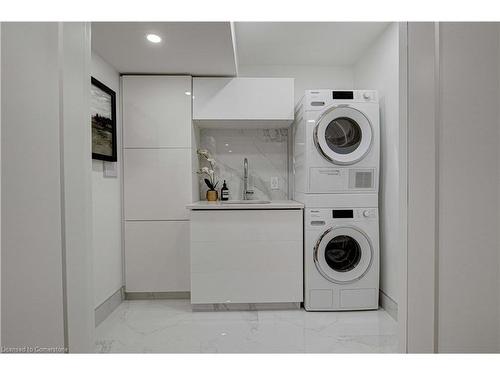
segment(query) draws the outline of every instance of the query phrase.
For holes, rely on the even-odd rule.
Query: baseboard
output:
[[[124,298],[124,287],[121,287],[107,299],[95,309],[95,326],[97,326],[103,321],[120,305]]]
[[[190,299],[190,292],[176,291],[174,292],[125,292],[125,300],[141,300],[162,299]]]
[[[380,304],[383,309],[395,320],[397,321],[398,319],[398,304],[390,297],[381,290],[380,291],[379,296],[380,300]]]
[[[247,311],[270,310],[295,310],[301,308],[301,302],[287,302],[285,303],[248,303],[206,304],[192,304],[192,310],[197,312],[210,311]]]

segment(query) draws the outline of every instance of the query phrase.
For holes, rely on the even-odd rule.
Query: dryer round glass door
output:
[[[373,256],[371,243],[366,234],[359,229],[352,227],[340,227],[328,229],[319,239],[314,249],[314,262],[319,272],[327,279],[336,283],[347,283],[355,281],[363,277],[370,268]]]
[[[358,110],[351,107],[343,106],[329,108],[320,118],[314,130],[314,140],[317,148],[321,155],[330,161],[336,164],[347,165],[352,164],[362,159],[368,152],[371,146],[373,137],[371,124],[365,115]]]

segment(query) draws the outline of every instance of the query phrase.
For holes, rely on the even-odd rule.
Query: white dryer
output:
[[[357,207],[353,205],[349,208],[344,207],[312,208],[305,210],[304,288],[304,308],[309,311],[366,310],[378,308],[379,283],[379,252],[378,209],[374,207]]]
[[[339,91],[335,90],[307,90],[296,108],[295,119],[293,127],[293,165],[295,198],[300,201],[300,194],[345,193],[378,193],[380,141],[378,92],[372,90]]]

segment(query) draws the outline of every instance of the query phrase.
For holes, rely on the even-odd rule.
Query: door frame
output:
[[[437,177],[439,106],[439,24],[431,22],[403,22],[399,24],[400,76],[400,153],[399,157],[400,201],[400,238],[402,251],[401,270],[401,284],[403,288],[398,306],[399,335],[399,351],[407,353],[432,353],[437,351],[437,243],[438,237],[437,202],[438,181]],[[424,237],[426,245],[421,244]]]
[[[400,267],[400,284],[401,286],[398,304],[398,348],[401,353],[405,353],[408,351],[407,338],[407,287],[408,283],[407,276],[407,253],[408,249],[407,242],[407,218],[408,213],[407,166],[408,154],[407,156],[408,142],[407,138],[408,128],[407,114],[408,86],[408,22],[399,22],[399,29],[399,119],[400,123],[399,128],[399,211],[400,221],[399,236],[401,252]]]

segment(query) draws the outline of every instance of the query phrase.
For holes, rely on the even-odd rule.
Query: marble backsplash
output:
[[[282,200],[288,198],[288,129],[200,129],[199,149],[208,149],[217,162],[216,172],[219,182],[218,190],[222,187],[222,183],[225,179],[230,192],[230,199],[242,200],[243,184],[243,163],[245,156],[248,160],[249,166],[249,189],[254,191],[252,199]],[[200,199],[204,201],[207,188],[200,180]],[[278,189],[271,189],[271,178],[278,178]]]

